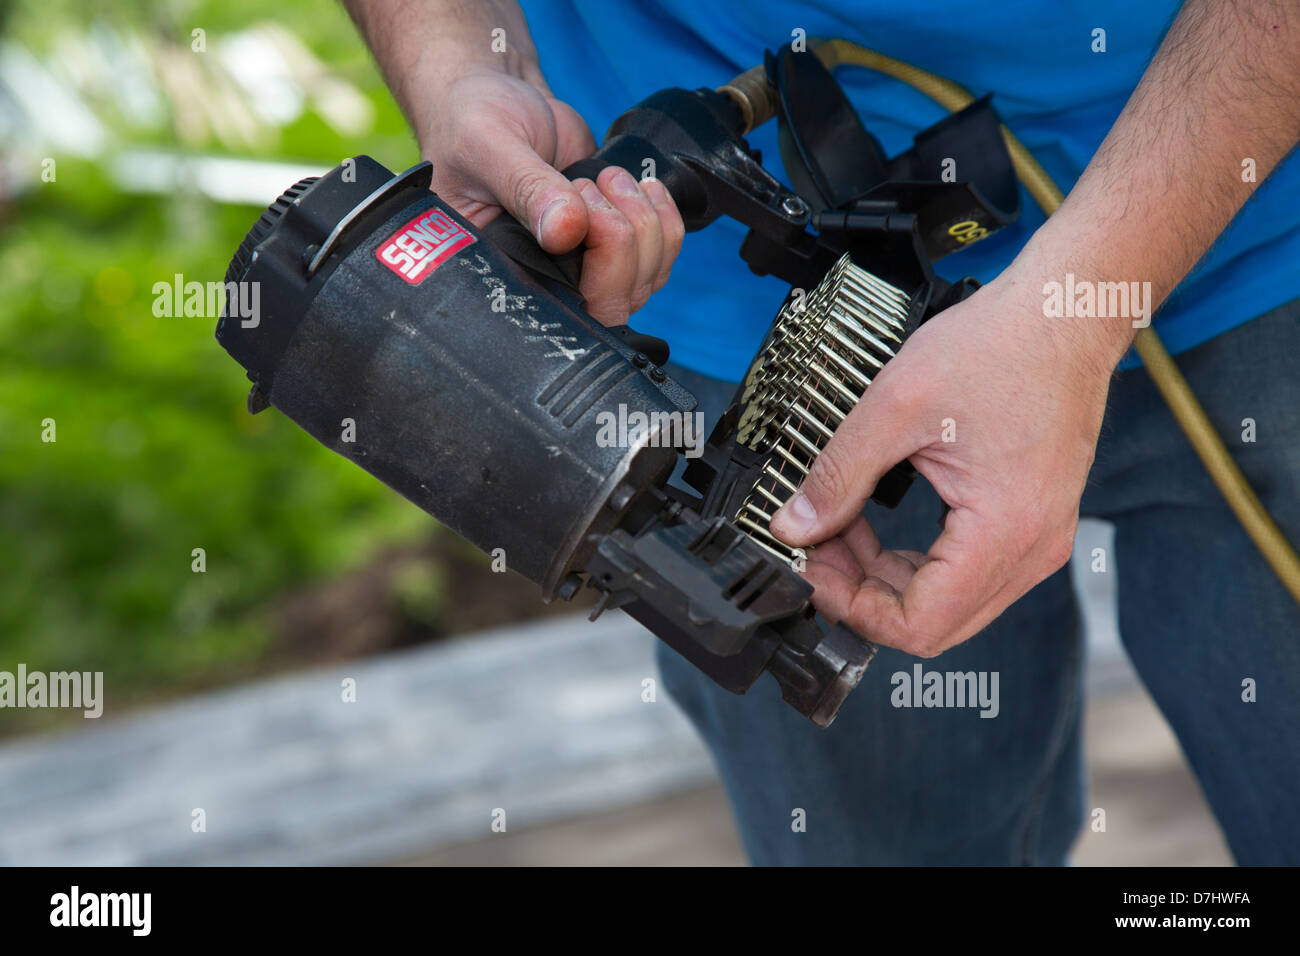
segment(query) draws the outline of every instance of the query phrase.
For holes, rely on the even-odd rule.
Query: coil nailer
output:
[[[830,72],[813,53],[786,50],[716,90],[662,89],[617,119],[597,154],[564,171],[572,179],[618,164],[637,174],[649,158],[691,231],[728,215],[749,229],[739,251],[754,273],[776,275],[792,286],[731,407],[684,473],[693,493],[667,483],[683,451],[664,430],[696,404],[663,370],[668,345],[625,328],[606,328],[586,314],[577,287],[582,255],[548,256],[520,224],[504,216],[478,231],[431,191],[427,162],[396,175],[365,155],[291,187],[264,212],[231,260],[227,283],[260,283],[260,321],[223,314],[216,338],[248,372],[250,412],[273,406],[326,445],[368,471],[484,551],[505,548],[511,567],[539,584],[546,599],[570,599],[584,585],[601,592],[594,614],[620,607],[727,689],[742,694],[767,670],[790,705],[820,726],[828,726],[875,653],[872,644],[843,624],[820,625],[810,603],[811,588],[796,570],[803,555],[772,536],[768,523],[876,375],[920,324],[975,290],[973,279],[950,284],[934,275],[932,262],[1002,227],[1018,214],[1018,189],[997,116],[985,98],[919,134],[911,149],[890,159],[863,126]],[[775,115],[789,187],[765,170],[744,136]],[[620,406],[642,414],[648,426],[620,445],[597,441],[601,420]],[[903,461],[882,480],[872,497],[892,507],[904,494],[914,474]],[[354,441],[342,441],[340,421],[355,421]],[[962,181],[943,181],[953,167]]]

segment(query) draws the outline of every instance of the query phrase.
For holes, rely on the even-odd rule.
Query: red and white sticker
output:
[[[419,284],[440,265],[458,251],[476,242],[476,238],[444,212],[435,207],[423,211],[400,227],[398,231],[377,249],[376,258],[409,284]]]

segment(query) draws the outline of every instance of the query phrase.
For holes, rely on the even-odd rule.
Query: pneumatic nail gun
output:
[[[883,366],[922,322],[974,291],[973,279],[950,284],[933,274],[933,261],[996,230],[1018,214],[1018,190],[997,117],[986,98],[917,135],[912,148],[890,160],[863,126],[833,76],[813,54],[786,50],[716,90],[663,89],[618,118],[597,154],[564,171],[572,179],[618,164],[638,175],[651,162],[692,232],[725,215],[749,228],[739,253],[756,274],[774,274],[792,286],[730,409],[684,471],[689,491],[667,483],[683,450],[678,433],[695,399],[664,372],[667,344],[625,328],[607,329],[584,312],[578,289],[582,253],[549,257],[522,226],[505,216],[479,231],[431,192],[428,162],[396,175],[364,155],[291,187],[264,212],[232,258],[226,283],[260,283],[260,320],[223,313],[216,338],[248,372],[250,412],[274,406],[321,442],[365,469],[484,551],[504,548],[511,567],[539,584],[546,599],[570,599],[584,585],[600,592],[595,612],[620,607],[728,690],[742,694],[767,670],[791,707],[827,727],[875,653],[873,645],[842,623],[823,628],[810,605],[811,587],[798,573],[804,555],[773,536],[767,524]],[[789,188],[764,169],[744,134],[775,115]],[[895,505],[914,476],[905,461],[880,481],[873,498]],[[639,423],[620,441],[601,440],[601,430],[618,408]]]

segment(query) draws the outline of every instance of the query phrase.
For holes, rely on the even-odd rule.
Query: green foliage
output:
[[[265,609],[277,591],[354,566],[386,544],[428,532],[431,520],[355,467],[321,447],[273,410],[252,418],[243,408],[248,382],[213,338],[213,317],[155,317],[153,285],[181,273],[187,280],[221,280],[231,253],[259,210],[220,206],[189,194],[160,197],[123,196],[103,172],[103,163],[59,158],[57,183],[41,184],[0,215],[0,550],[0,668],[104,670],[110,692],[199,683],[246,667],[264,652],[269,635]],[[191,23],[215,35],[274,16],[364,93],[377,109],[377,130],[363,142],[349,142],[310,114],[282,131],[280,148],[254,158],[308,161],[325,168],[364,150],[393,166],[415,161],[415,146],[340,6],[306,0],[274,5],[224,2],[99,5],[97,16],[188,36]],[[84,4],[37,1],[10,9],[9,35],[37,55],[54,32],[83,24]],[[205,549],[206,572],[191,570],[195,548]],[[56,441],[42,441],[45,420],[54,420]]]

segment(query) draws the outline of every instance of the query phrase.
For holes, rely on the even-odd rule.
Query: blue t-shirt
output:
[[[783,0],[522,0],[544,73],[554,93],[585,117],[599,142],[615,117],[654,91],[669,86],[714,88],[762,60],[763,50],[789,43],[797,28],[807,37],[842,37],[950,79],[979,97],[990,92],[999,115],[1065,191],[1069,190],[1122,110],[1177,8],[1175,0],[1074,0],[972,3],[967,0],[841,0],[834,2]],[[1153,320],[1170,351],[1183,351],[1300,295],[1300,155],[1292,153],[1257,191],[1194,271],[1183,281]],[[714,377],[737,379],[743,374],[788,288],[774,277],[754,277],[737,253],[745,229],[726,217],[687,237],[669,282],[632,321],[639,330],[669,340],[676,362]],[[863,120],[890,157],[911,146],[913,135],[947,115],[939,105],[899,81],[859,68],[843,67],[835,72]],[[1045,217],[1022,187],[1022,213],[1010,227],[937,263],[936,272],[950,280],[969,274],[986,283],[1004,269]],[[765,165],[785,182],[772,121],[748,137],[762,151]],[[1104,30],[1104,52],[1093,52],[1102,36]]]

